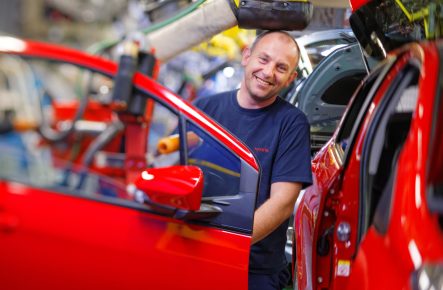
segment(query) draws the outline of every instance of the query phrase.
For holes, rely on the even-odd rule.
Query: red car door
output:
[[[312,214],[299,216],[304,220],[295,221],[295,225],[301,222],[300,233],[295,238],[297,242],[297,260],[301,256],[307,256],[311,264],[306,263],[302,260],[298,261],[299,289],[308,289],[310,282],[313,288],[320,287],[328,288],[345,287],[350,273],[352,258],[355,253],[358,242],[359,214],[358,192],[359,188],[359,168],[361,152],[362,138],[366,132],[367,124],[374,107],[380,100],[399,68],[404,65],[404,61],[391,57],[376,69],[363,83],[354,95],[346,111],[338,128],[331,139],[313,159],[314,185],[306,190],[304,200],[311,201],[301,203],[297,213],[309,212]],[[305,242],[299,244],[298,240],[305,239],[309,237],[313,240],[312,249],[305,250]],[[344,228],[347,234],[343,241],[337,240],[337,231],[339,227]],[[308,223],[311,227],[308,231],[304,228]],[[313,279],[303,282],[305,277]],[[303,272],[304,265],[308,265]],[[303,275],[305,270],[309,274]],[[311,234],[306,236],[306,231]]]
[[[429,206],[427,178],[430,174],[428,164],[438,152],[429,153],[436,113],[441,96],[441,48],[435,43],[419,45],[411,45],[405,53],[408,59],[392,81],[391,87],[395,88],[388,91],[374,113],[363,142],[360,183],[361,225],[361,239],[355,260],[352,265],[348,289],[354,289],[357,285],[361,289],[424,289],[419,287],[439,288],[442,284],[429,272],[438,273],[435,266],[440,264],[443,258],[441,225],[438,224],[438,212],[431,212]],[[423,279],[428,279],[425,286]]]
[[[360,112],[362,116],[359,127],[354,127],[356,134],[348,153],[349,160],[345,161],[345,166],[339,193],[336,197],[334,206],[331,207],[336,217],[334,224],[335,232],[331,236],[334,251],[331,256],[332,266],[331,268],[332,278],[331,288],[335,289],[341,289],[349,287],[349,277],[353,275],[354,258],[358,251],[361,242],[367,230],[365,223],[374,218],[372,212],[376,199],[370,200],[363,195],[360,188],[361,176],[360,166],[361,168],[363,146],[367,136],[370,125],[374,120],[375,113],[379,106],[386,102],[395,92],[399,94],[401,93],[408,79],[403,79],[402,73],[407,68],[412,55],[409,51],[396,56],[391,57],[396,60],[391,66],[386,63],[388,69],[386,74],[381,73],[377,78],[382,82],[377,86],[372,86],[373,94],[366,97],[366,104]]]
[[[369,108],[370,101],[392,64],[392,59],[380,67],[360,85],[346,110],[338,128],[329,142],[317,153],[312,162],[313,178],[313,185],[307,188],[296,211],[294,222],[296,246],[294,252],[294,276],[298,282],[297,289],[316,289],[317,285],[325,288],[331,287],[331,283],[333,251],[333,239],[337,217],[338,199],[344,197],[340,190],[343,183],[343,169],[352,163],[352,149],[355,145],[355,136],[364,116],[364,112]],[[353,180],[358,177],[358,172],[349,170],[350,175],[344,176],[348,180]],[[343,208],[348,209],[347,205]]]
[[[426,200],[425,188],[417,190],[418,186],[425,186],[416,180],[425,179],[426,141],[429,137],[428,128],[432,127],[429,117],[424,117],[425,106],[432,108],[432,101],[436,88],[438,73],[438,61],[435,45],[421,46],[413,44],[391,55],[379,69],[372,73],[356,93],[332,139],[315,158],[313,164],[315,182],[313,186],[307,189],[297,213],[295,227],[300,226],[296,236],[299,289],[323,288],[334,289],[379,289],[410,288],[414,270],[419,270],[428,254],[430,260],[440,256],[441,236],[436,225],[437,216],[426,213],[426,207],[417,207],[417,200]],[[313,247],[306,247],[306,238],[313,240]]]
[[[57,142],[46,142],[40,132],[31,128],[25,131],[7,130],[0,134],[0,164],[4,164],[0,171],[0,278],[3,289],[132,289],[136,288],[157,289],[246,289],[252,223],[258,179],[258,165],[248,149],[216,124],[171,93],[144,76],[136,74],[133,80],[134,93],[150,100],[152,109],[149,122],[133,127],[120,129],[106,146],[98,146],[98,137],[107,138],[96,126],[102,119],[87,110],[66,138]],[[57,88],[48,76],[62,78],[72,85],[76,70],[82,74],[88,69],[94,75],[82,84],[106,112],[106,92],[113,89],[112,79],[116,72],[116,64],[71,50],[53,46],[7,38],[0,41],[14,41],[15,49],[1,51],[0,58],[11,57],[22,63],[24,78],[35,80],[28,87],[29,93],[38,90],[42,99],[63,97],[75,90],[68,86]],[[141,204],[134,200],[134,185],[119,176],[127,170],[141,172],[148,167],[164,167],[178,164],[200,166],[205,178],[201,209],[190,215],[174,208]],[[159,141],[179,127],[180,144],[188,144],[183,138],[191,130],[199,139],[199,145],[160,155],[154,148]],[[206,208],[217,208],[217,214],[203,215]],[[105,128],[111,128],[115,117],[105,119]],[[146,156],[134,163],[139,156],[127,156],[129,151]],[[212,152],[210,159],[198,151]],[[129,140],[114,144],[123,135]],[[0,88],[11,92],[15,86],[10,86]]]

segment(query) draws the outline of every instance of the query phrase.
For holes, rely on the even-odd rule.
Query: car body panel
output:
[[[312,289],[312,280],[315,274],[312,270],[316,268],[317,263],[322,263],[313,259],[316,251],[316,242],[319,232],[317,229],[323,211],[324,205],[323,198],[321,193],[326,192],[330,188],[331,184],[340,173],[339,161],[327,154],[318,154],[313,161],[312,169],[314,178],[313,185],[307,188],[297,208],[294,220],[295,236],[296,246],[294,259],[296,259],[295,268],[297,279],[299,289]],[[323,150],[329,150],[326,146]],[[321,178],[316,178],[318,176]]]
[[[433,109],[439,99],[431,97],[440,91],[438,82],[441,71],[440,65],[441,61],[434,44],[422,46],[425,56],[423,63],[424,68],[421,82],[427,85],[422,85],[419,93],[416,113],[413,118],[409,136],[403,147],[398,160],[396,178],[392,203],[396,205],[392,209],[387,235],[380,235],[374,228],[370,228],[360,247],[356,260],[356,264],[352,269],[355,273],[349,283],[350,290],[358,285],[364,289],[392,289],[392,287],[412,288],[411,283],[411,274],[425,262],[436,262],[441,261],[443,254],[441,246],[443,242],[443,237],[438,224],[437,215],[430,213],[426,203],[426,164],[429,159],[429,147],[425,144],[430,144],[431,132],[425,128],[432,128]],[[420,51],[415,51],[415,57],[419,56]],[[386,263],[380,263],[380,255]],[[415,176],[415,178],[404,178],[407,176]],[[363,278],[367,283],[360,283]]]
[[[345,150],[337,138],[346,118],[346,113],[331,140],[318,152],[313,161],[314,185],[308,188],[297,211],[295,220],[297,265],[298,289],[390,289],[394,288],[411,289],[411,278],[414,272],[427,262],[442,262],[443,253],[440,246],[443,238],[437,222],[437,215],[429,212],[426,202],[426,166],[429,154],[426,147],[429,143],[432,113],[436,97],[438,78],[441,73],[439,56],[437,52],[437,43],[425,43],[420,45],[412,44],[396,51],[392,56],[397,56],[394,64],[385,76],[382,72],[378,77],[382,82],[373,88],[374,94],[368,93],[366,102],[371,100],[361,124],[356,124],[358,131],[353,140],[349,140]],[[377,123],[383,109],[390,102],[388,98],[393,94],[394,87],[409,64],[420,67],[418,101],[409,132],[396,164],[398,169],[393,188],[392,211],[387,222],[387,233],[381,234],[363,215],[365,198],[360,196],[361,186],[362,159],[365,155],[365,146],[373,123]],[[350,229],[349,239],[343,241],[338,240],[337,227],[346,222]],[[330,249],[322,256],[318,249],[321,238],[325,234],[329,235]],[[312,246],[306,246],[305,239],[313,242]],[[332,225],[334,229],[331,233],[326,232]],[[388,59],[384,65],[388,65]]]
[[[223,285],[232,285],[241,289],[246,288],[247,276],[248,251],[250,239],[247,235],[235,234],[195,225],[112,204],[104,205],[96,201],[69,196],[28,187],[18,184],[2,182],[2,216],[9,215],[9,219],[14,219],[17,225],[2,229],[0,243],[2,249],[2,261],[0,265],[1,278],[4,289],[119,289],[123,287],[130,289],[142,287],[161,289],[172,289],[179,285],[184,289],[207,289],[207,285],[214,283],[215,288],[223,289]]]
[[[176,208],[152,206],[135,202],[133,181],[148,167],[144,158],[146,151],[147,121],[125,114],[119,116],[126,125],[124,132],[127,138],[125,163],[116,170],[131,177],[127,178],[116,178],[108,172],[88,165],[80,158],[71,164],[68,155],[51,155],[64,157],[47,167],[43,167],[40,171],[57,176],[75,173],[81,178],[85,178],[82,187],[70,187],[63,183],[41,184],[32,176],[21,176],[20,171],[12,178],[1,178],[0,183],[0,246],[2,258],[0,262],[0,279],[4,289],[132,289],[142,287],[152,289],[207,289],[208,285],[213,289],[246,289],[253,214],[259,175],[259,166],[250,150],[222,127],[185,101],[140,73],[135,73],[132,82],[133,86],[178,115],[179,121],[191,124],[225,151],[239,159],[241,177],[238,196],[226,197],[219,201],[210,199],[192,200],[192,209],[199,202],[220,208],[219,215],[213,218],[198,219],[199,211],[195,211],[197,217],[188,218],[187,212]],[[4,54],[20,56],[24,59],[41,59],[76,65],[112,77],[117,74],[118,66],[113,62],[60,46],[31,41],[1,37],[0,42],[0,56]],[[107,122],[115,119],[111,111],[112,107],[95,104],[91,101],[83,118]],[[57,118],[68,119],[79,106],[78,102],[58,106]],[[237,214],[240,201],[247,203],[249,209]],[[33,151],[19,157],[31,160]],[[94,144],[91,140],[85,139],[84,147]],[[120,147],[110,142],[111,151]],[[52,148],[58,142],[43,144]],[[243,223],[235,223],[240,219],[246,219]],[[40,160],[45,162],[50,159],[45,157]]]
[[[311,136],[311,148],[313,153],[317,152],[332,136],[353,93],[360,83],[377,64],[378,62],[371,58],[365,58],[358,43],[352,43],[347,45],[343,44],[323,59],[321,61],[307,78],[303,80],[293,89],[287,94],[286,99],[305,113],[310,124]]]
[[[333,29],[332,30],[318,31],[306,34],[300,37],[295,38],[300,48],[300,61],[298,69],[301,71],[301,77],[306,77],[310,74],[321,59],[331,53],[333,49],[343,45],[355,42],[355,38],[351,29]]]

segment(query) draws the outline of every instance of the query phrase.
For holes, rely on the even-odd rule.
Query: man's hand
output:
[[[291,216],[298,196],[302,188],[302,183],[282,182],[276,182],[271,185],[271,189],[270,198],[257,209],[254,216],[253,232],[252,239],[252,244],[256,243],[264,238],[274,230],[283,222]]]

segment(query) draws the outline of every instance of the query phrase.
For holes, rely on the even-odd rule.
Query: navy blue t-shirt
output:
[[[304,187],[312,183],[310,152],[309,124],[306,117],[301,111],[284,100],[278,97],[272,105],[258,109],[246,109],[239,106],[236,96],[238,91],[231,91],[196,100],[195,105],[227,129],[248,146],[257,158],[261,169],[261,176],[256,207],[257,208],[269,198],[271,184],[275,182],[297,182],[302,183]],[[287,263],[284,251],[286,240],[286,231],[288,224],[288,219],[268,236],[251,247],[250,264],[250,272],[270,274],[281,270]]]

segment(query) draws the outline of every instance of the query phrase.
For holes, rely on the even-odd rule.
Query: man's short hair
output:
[[[260,40],[265,36],[272,33],[280,33],[285,35],[290,39],[292,40],[296,47],[299,53],[300,53],[299,45],[298,44],[293,36],[286,31],[282,30],[267,30],[257,35],[250,48],[251,50],[252,51]]]

